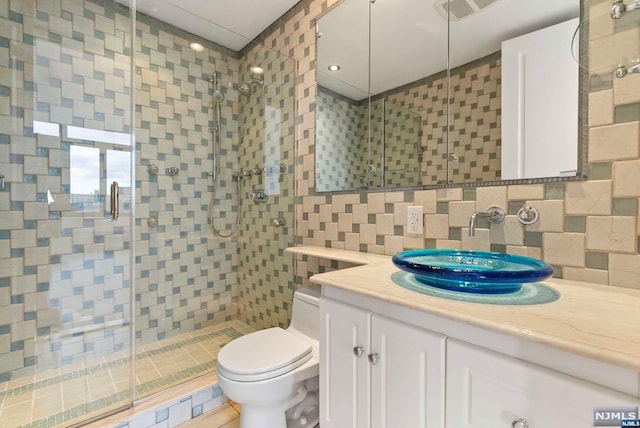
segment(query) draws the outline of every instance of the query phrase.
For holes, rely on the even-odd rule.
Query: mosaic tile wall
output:
[[[196,40],[205,47],[198,53],[188,47],[194,36],[160,21],[139,13],[137,19],[136,56],[136,166],[137,187],[136,262],[136,337],[138,345],[173,336],[235,318],[237,314],[237,243],[235,238],[226,239],[214,237],[209,229],[207,211],[213,182],[209,174],[213,169],[213,137],[210,128],[215,125],[210,78],[215,72],[226,101],[221,104],[220,161],[220,183],[216,197],[216,228],[229,232],[237,215],[236,186],[231,174],[238,169],[238,96],[239,64],[235,53],[205,40]],[[159,175],[148,174],[147,168],[151,163],[159,167]],[[180,172],[171,177],[166,170],[176,166]],[[158,219],[157,227],[150,227],[146,221],[150,218]]]
[[[314,19],[335,1],[306,0],[287,15],[285,20],[264,38],[266,44],[287,53],[300,62],[296,94],[298,102],[297,223],[297,243],[389,254],[408,248],[432,247],[481,248],[540,257],[555,266],[555,276],[625,287],[640,288],[640,256],[638,252],[638,202],[640,195],[640,80],[636,75],[612,81],[611,72],[618,56],[640,51],[640,38],[637,26],[616,24],[608,18],[609,2],[590,2],[590,49],[591,71],[603,65],[610,68],[593,77],[589,98],[589,180],[579,182],[413,191],[393,191],[378,193],[314,194],[314,140],[315,70]],[[509,214],[504,223],[490,230],[485,223],[473,239],[468,237],[467,228],[470,213],[495,204],[504,206]],[[425,236],[405,235],[406,206],[423,205],[425,213]],[[525,202],[535,207],[541,212],[541,221],[525,228],[516,222],[515,212]],[[296,276],[298,280],[308,273],[298,265]],[[436,109],[432,114],[435,122],[442,117]]]
[[[496,53],[451,70],[452,101],[450,105],[450,152],[457,156],[457,161],[448,163],[449,182],[495,181],[500,179],[500,76],[501,72],[500,53]],[[397,105],[422,116],[421,137],[422,160],[421,165],[422,185],[441,184],[447,181],[447,152],[444,138],[446,127],[446,113],[444,109],[447,97],[447,86],[446,77],[442,72],[383,94],[387,99]]]
[[[420,165],[422,161],[422,153],[420,137],[421,132],[421,117],[413,111],[386,100],[384,104],[384,142],[385,146],[384,157],[384,179],[385,187],[398,187],[417,186],[421,184],[420,177]]]
[[[239,121],[240,125],[239,166],[246,169],[256,168],[262,170],[261,175],[243,179],[243,218],[238,238],[238,318],[256,329],[287,325],[293,296],[293,257],[283,252],[294,242],[293,227],[294,223],[295,111],[296,63],[286,55],[256,44],[242,53],[239,65],[241,80],[245,81],[251,77],[251,67],[258,66],[264,70],[264,86],[254,85],[252,93],[248,96],[242,95],[240,102]],[[263,190],[268,197],[266,203],[254,203],[247,194]],[[285,225],[276,227],[273,221],[281,216],[285,221]]]
[[[316,162],[316,185],[318,189],[323,191],[338,190],[344,188],[358,188],[362,186],[363,167],[366,168],[366,162],[367,150],[363,140],[360,136],[361,126],[359,126],[361,103],[346,98],[323,88],[319,88],[316,111],[318,126],[316,130],[317,157]]]
[[[3,1],[0,5],[0,173],[6,181],[0,187],[0,382],[68,364],[127,350],[128,341],[129,285],[131,183],[127,182],[130,153],[130,73],[131,38],[127,10],[96,1],[65,1],[61,2]],[[120,179],[122,200],[120,221],[109,221],[105,199],[107,180]],[[120,165],[105,176],[95,171],[104,169],[106,163]]]

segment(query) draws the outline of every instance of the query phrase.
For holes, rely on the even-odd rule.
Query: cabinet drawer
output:
[[[447,339],[446,385],[446,426],[453,428],[473,427],[478,428],[511,428],[514,421],[521,418],[527,421],[529,428],[582,428],[593,428],[593,408],[598,407],[638,406],[638,399],[529,363],[453,339]]]

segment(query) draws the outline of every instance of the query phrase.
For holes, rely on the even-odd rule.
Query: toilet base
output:
[[[283,406],[278,406],[262,407],[247,405],[243,405],[240,416],[240,428],[287,428],[287,424],[285,416],[285,411]]]

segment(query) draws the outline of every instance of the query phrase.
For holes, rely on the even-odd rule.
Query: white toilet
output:
[[[224,346],[219,353],[217,363],[217,372],[219,384],[223,391],[229,398],[242,405],[240,420],[240,428],[287,428],[316,427],[319,419],[319,343],[319,287],[300,289],[294,293],[291,324],[286,330],[276,327],[255,332],[236,339]]]

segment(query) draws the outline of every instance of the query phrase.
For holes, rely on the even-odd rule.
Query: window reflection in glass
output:
[[[74,210],[88,212],[101,212],[102,206],[100,187],[100,150],[96,148],[73,145],[70,148],[70,184],[71,202]]]

